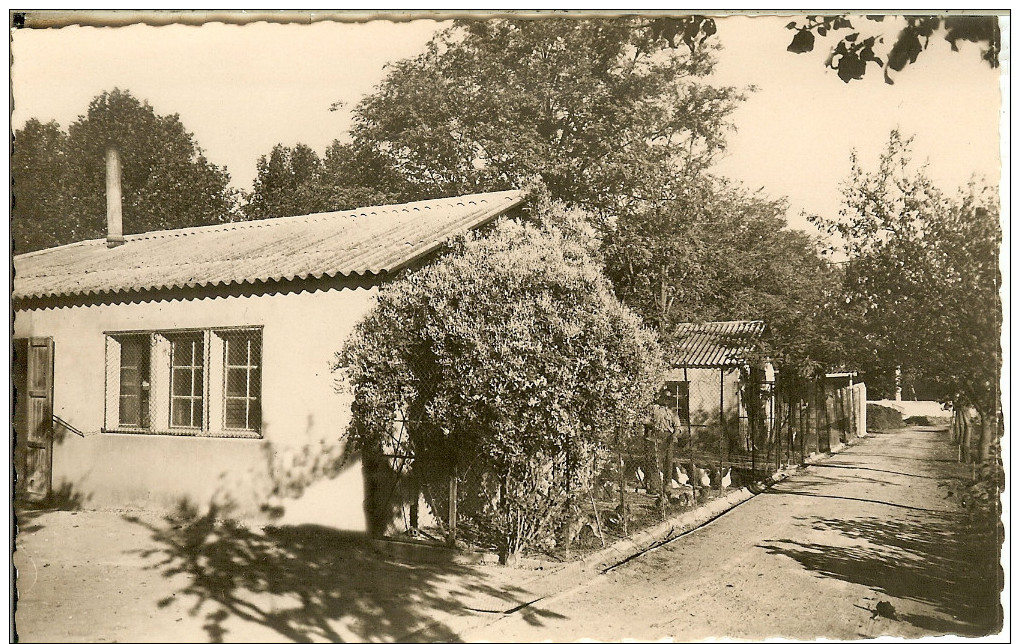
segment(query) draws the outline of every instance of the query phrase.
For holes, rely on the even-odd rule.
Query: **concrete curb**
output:
[[[849,443],[842,443],[833,447],[830,452],[819,453],[805,459],[804,464],[781,469],[770,477],[771,482],[736,489],[692,511],[676,516],[615,543],[580,560],[563,565],[543,577],[539,588],[529,594],[531,599],[503,611],[475,612],[468,606],[463,613],[441,621],[436,620],[406,636],[415,641],[430,640],[429,634],[439,632],[439,627],[448,636],[450,632],[459,637],[465,632],[491,624],[525,607],[563,592],[650,550],[692,532],[754,497],[773,485],[804,471],[805,467],[829,458],[860,442],[863,438],[852,438]]]

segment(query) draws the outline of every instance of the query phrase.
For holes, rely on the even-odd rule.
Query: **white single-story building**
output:
[[[283,513],[297,509],[301,490],[326,480],[329,503],[305,509],[307,514],[341,528],[363,530],[368,526],[365,479],[359,457],[345,457],[340,439],[349,420],[350,396],[337,391],[331,362],[358,322],[371,309],[380,284],[427,261],[449,237],[486,225],[501,215],[519,211],[525,197],[515,190],[393,205],[122,236],[118,211],[110,215],[110,236],[16,256],[13,295],[17,398],[16,419],[18,489],[26,496],[60,495],[80,506],[130,508],[227,507],[240,517],[264,516],[272,499],[285,499]]]

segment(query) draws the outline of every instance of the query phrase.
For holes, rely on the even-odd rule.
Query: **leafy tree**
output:
[[[708,175],[713,158],[724,147],[730,114],[744,97],[739,89],[712,86],[713,50],[705,41],[715,32],[715,22],[695,15],[672,19],[627,18],[463,21],[436,37],[421,56],[398,63],[379,88],[356,108],[355,142],[375,150],[416,194],[432,196],[541,184],[553,198],[596,214],[596,223],[606,228],[604,254],[617,294],[667,336],[669,326],[681,320],[747,317],[766,317],[793,355],[819,354],[817,346],[807,347],[822,334],[806,333],[820,308],[826,271],[808,237],[784,229],[785,206],[754,198]]]
[[[813,51],[817,37],[839,36],[826,61],[827,66],[837,71],[839,78],[845,82],[863,79],[870,63],[884,70],[885,83],[893,84],[889,71],[902,71],[907,65],[915,62],[938,30],[944,28],[944,37],[954,51],[958,51],[959,40],[985,44],[980,57],[992,67],[997,67],[1001,43],[1001,39],[997,16],[958,15],[954,16],[904,16],[897,18],[882,15],[852,16],[845,14],[833,16],[808,16],[804,19],[791,21],[786,27],[796,32],[787,50],[797,54]],[[875,22],[881,22],[888,18],[902,21],[902,26],[890,45],[882,34],[868,35],[854,23],[860,24],[860,18]]]
[[[61,152],[54,124],[46,126],[48,144],[42,147],[49,159],[38,158],[38,127],[30,124],[15,133],[15,151],[23,141],[37,160],[20,168],[15,166],[15,185],[39,186],[28,190],[27,203],[44,204],[25,211],[15,210],[15,218],[24,218],[14,227],[16,231],[48,231],[14,238],[17,252],[39,249],[44,244],[62,244],[104,236],[106,231],[105,150],[111,143],[119,148],[122,161],[123,226],[125,234],[230,221],[235,209],[235,193],[228,187],[229,177],[225,169],[209,163],[177,115],[162,116],[126,91],[115,89],[93,99],[86,114],[70,125]],[[33,196],[42,193],[55,195],[52,199],[42,201]],[[43,174],[50,168],[55,172]]]
[[[31,119],[17,132],[11,171],[13,179],[12,237],[14,241],[14,251],[18,253],[58,245],[65,239],[81,238],[74,233],[78,221],[67,212],[64,185],[67,173],[67,135],[54,120],[44,124],[35,119]]]
[[[326,152],[320,184],[330,210],[343,210],[379,204],[403,202],[418,197],[401,175],[389,165],[388,159],[380,154],[372,147],[367,145],[334,141]]]
[[[617,428],[631,424],[648,406],[661,383],[662,365],[653,335],[614,296],[592,252],[596,247],[589,228],[570,215],[538,225],[502,221],[488,237],[475,236],[458,244],[439,261],[381,290],[377,306],[338,355],[337,367],[355,395],[349,437],[353,445],[370,452],[387,440],[398,414],[403,416],[417,476],[426,483],[477,471],[473,493],[479,502],[460,506],[485,539],[497,546],[504,560],[549,533],[591,485],[592,466],[604,456]],[[438,516],[445,516],[434,500],[446,496],[443,489],[428,495]]]
[[[262,155],[257,162],[257,174],[252,191],[242,209],[247,219],[263,219],[273,217],[300,215],[326,210],[318,184],[322,174],[323,164],[317,153],[307,145],[300,143],[291,148],[276,144],[268,157]]]
[[[989,454],[999,420],[1000,337],[1002,320],[998,255],[1001,238],[998,198],[992,189],[974,182],[955,197],[946,195],[934,185],[923,169],[912,168],[910,140],[894,130],[876,171],[867,172],[854,154],[852,172],[844,190],[844,206],[836,219],[815,218],[821,230],[839,239],[834,248],[847,256],[844,289],[851,328],[860,340],[849,344],[860,348],[855,360],[865,369],[892,371],[896,366],[945,387],[958,407],[974,406],[980,416],[982,429],[979,459]]]
[[[100,236],[105,232],[105,166],[103,162],[106,146],[113,143],[120,149],[123,166],[124,229],[126,233],[219,223],[231,220],[235,206],[235,195],[228,187],[229,175],[224,169],[209,163],[177,115],[159,116],[147,102],[141,102],[128,92],[116,89],[104,93],[92,101],[86,114],[70,125],[68,138],[70,167],[69,198],[73,210],[93,227],[93,235]]]
[[[664,201],[653,207],[638,209],[617,220],[605,249],[607,271],[623,301],[657,327],[667,343],[678,322],[729,319],[764,319],[772,333],[760,349],[781,366],[810,371],[821,365],[838,361],[839,347],[826,304],[839,288],[838,276],[820,256],[817,242],[806,234],[786,227],[786,202],[768,200],[722,181],[704,181],[680,200]]]
[[[598,213],[621,212],[631,205],[671,194],[703,171],[723,145],[729,116],[742,97],[739,90],[706,82],[715,62],[703,38],[714,31],[714,22],[694,15],[680,19],[624,18],[460,21],[433,39],[422,55],[397,63],[375,93],[365,98],[355,109],[354,140],[374,149],[421,195],[430,197],[524,186],[539,178],[554,199]]]
[[[309,146],[300,143],[292,148],[277,144],[268,157],[262,155],[257,163],[257,177],[242,209],[247,219],[255,219],[300,215],[316,212],[347,210],[372,205],[399,202],[412,195],[400,176],[372,149],[366,146],[334,141],[327,150],[324,160]]]

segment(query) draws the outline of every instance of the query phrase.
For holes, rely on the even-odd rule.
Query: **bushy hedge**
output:
[[[629,427],[648,408],[662,383],[663,365],[656,338],[614,295],[597,257],[597,240],[581,216],[560,211],[540,225],[501,221],[491,234],[461,241],[437,262],[381,289],[376,307],[337,356],[337,368],[354,395],[349,437],[356,448],[377,449],[393,431],[395,420],[402,416],[419,481],[445,481],[471,471],[475,501],[460,507],[486,544],[496,546],[505,559],[549,534],[576,502],[587,497],[593,477],[620,427]],[[424,490],[436,516],[445,516],[444,489]]]
[[[868,431],[880,431],[895,428],[899,428],[905,426],[901,413],[895,409],[881,405],[873,404],[867,404],[867,427]]]

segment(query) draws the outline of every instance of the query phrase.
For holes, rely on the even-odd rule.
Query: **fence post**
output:
[[[788,431],[787,440],[787,467],[792,463],[793,456],[794,440],[793,423],[792,388],[788,383],[786,386],[787,410],[787,427]]]
[[[823,429],[822,410],[819,406],[820,402],[824,403],[823,393],[821,390],[821,384],[817,378],[811,379],[812,401],[813,413],[812,413],[816,434],[817,449],[819,453],[827,450],[828,442],[828,438],[826,435],[826,441],[823,447]]]
[[[800,460],[800,464],[803,465],[806,459],[805,446],[805,431],[806,431],[804,415],[806,405],[805,403],[803,382],[798,380],[797,388],[798,410]]]
[[[789,466],[790,461],[794,460],[794,405],[790,404],[790,394],[789,387],[785,386],[782,392],[786,399],[786,466]],[[775,387],[779,387],[779,381],[776,379]],[[780,398],[777,394],[776,398],[777,402]]]
[[[458,486],[458,469],[455,465],[452,477],[450,478],[449,491],[449,524],[448,544],[453,547],[456,543],[457,521],[457,508]]]
[[[772,445],[775,449],[775,463],[776,473],[782,466],[782,419],[779,420],[779,425],[776,425],[775,412],[776,404],[775,383],[772,383],[772,426],[766,434],[771,437]],[[765,427],[768,428],[769,419],[767,414],[765,414]],[[764,382],[764,377],[761,382]]]
[[[686,420],[689,442],[689,449],[691,469],[692,474],[695,466],[694,463],[694,449],[693,428],[690,411],[691,407],[690,398],[691,394],[690,387],[690,380],[688,375],[687,366],[683,367],[684,380],[687,384],[687,399]],[[689,482],[691,482],[693,487],[693,479]]]
[[[618,475],[620,507],[620,515],[621,525],[624,536],[628,536],[628,513],[626,501],[625,484],[626,479],[625,472],[625,460],[623,450],[623,429],[621,425],[617,430]]]
[[[724,410],[724,376],[725,372],[724,368],[720,368],[720,377],[719,400],[720,404],[719,415],[720,437],[719,464],[719,472],[721,473],[723,462],[723,452],[725,451],[726,439],[726,432]]]
[[[751,446],[751,462],[752,478],[756,478],[757,418],[757,402],[755,398],[754,388],[755,384],[755,374],[753,368],[747,366],[747,378],[745,384],[748,394],[745,403],[747,410],[748,431],[750,436]],[[739,412],[738,414],[738,426],[739,424]]]
[[[851,438],[856,439],[857,435],[857,403],[858,391],[852,384],[849,389],[850,407],[850,420],[849,427],[851,431]]]
[[[847,388],[842,388],[840,398],[843,418],[841,426],[843,435],[843,443],[848,444],[850,440],[850,434],[849,430],[850,426],[850,414],[847,401],[848,396],[851,391]]]

